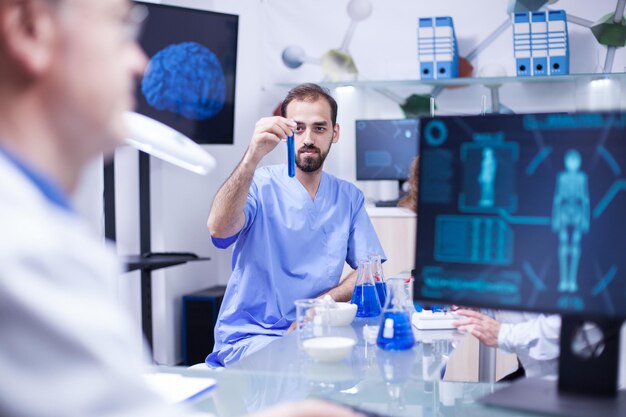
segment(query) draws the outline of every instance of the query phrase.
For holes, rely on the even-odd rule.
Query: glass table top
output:
[[[224,369],[160,368],[167,372],[176,372],[191,376],[216,378],[218,386],[212,393],[193,406],[198,410],[222,417],[240,416],[264,409],[285,401],[295,401],[313,397],[334,401],[390,416],[505,416],[525,415],[506,410],[485,407],[475,401],[503,384],[445,381],[446,365],[456,346],[464,341],[465,336],[455,331],[414,331],[418,341],[413,349],[401,352],[391,352],[378,349],[375,344],[368,344],[363,336],[363,326],[378,325],[379,318],[372,320],[356,319],[352,326],[335,329],[336,335],[354,338],[357,342],[351,356],[343,361],[335,363],[316,363],[298,348],[297,334],[293,333],[278,339],[257,352]]]

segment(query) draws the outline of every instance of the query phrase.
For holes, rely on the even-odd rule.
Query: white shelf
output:
[[[472,77],[431,80],[414,79],[406,80],[359,80],[335,82],[319,82],[318,84],[328,88],[334,88],[347,86],[376,88],[391,87],[428,86],[437,87],[477,85],[496,86],[507,84],[547,83],[588,82],[599,79],[626,80],[626,73],[611,73],[607,74],[597,73],[581,73],[556,76],[517,77],[513,76],[501,77]],[[277,86],[286,87],[294,87],[300,83],[278,83]]]

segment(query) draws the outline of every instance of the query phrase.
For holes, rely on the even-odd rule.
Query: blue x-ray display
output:
[[[422,134],[419,191],[415,298],[464,305],[552,312],[581,313],[593,316],[626,317],[626,174],[626,113],[582,113],[576,114],[490,115],[486,116],[427,118],[421,121]]]

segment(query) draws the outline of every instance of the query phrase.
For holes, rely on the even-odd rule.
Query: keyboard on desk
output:
[[[393,199],[395,200],[384,200],[376,201],[375,204],[376,207],[397,207],[399,200],[397,199]]]
[[[451,330],[457,328],[452,323],[462,317],[450,312],[445,312],[424,310],[421,312],[414,312],[412,318],[412,322],[415,327],[420,330],[440,330],[449,329]]]

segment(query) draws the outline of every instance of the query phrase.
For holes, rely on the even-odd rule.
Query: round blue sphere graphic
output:
[[[217,114],[223,107],[225,100],[226,84],[223,70],[219,60],[211,50],[197,42],[185,42],[178,44],[171,45],[156,53],[150,60],[148,68],[141,84],[142,93],[149,104],[159,110],[166,110],[193,120],[202,120],[210,118]]]

